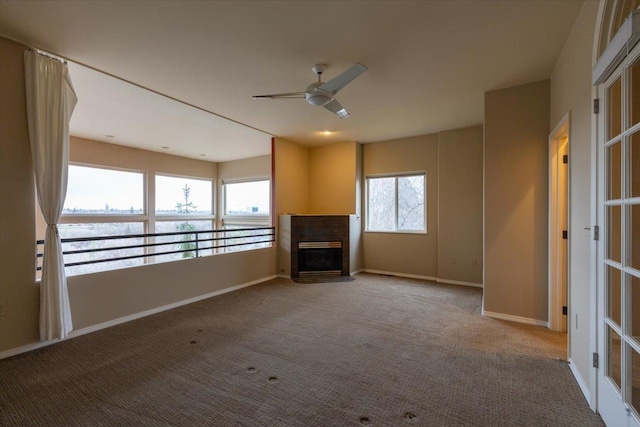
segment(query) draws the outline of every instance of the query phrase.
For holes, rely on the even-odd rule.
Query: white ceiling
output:
[[[549,78],[583,2],[567,0],[515,1],[160,1],[0,1],[0,34],[156,91],[151,93],[71,64],[71,72],[80,100],[72,122],[72,133],[89,138],[161,151],[164,144],[170,153],[220,161],[270,153],[271,134],[311,145],[350,140],[372,142],[482,124],[485,91]],[[330,65],[322,80],[328,80],[360,61],[370,68],[336,96],[352,116],[343,120],[324,109],[308,105],[304,100],[252,100],[252,95],[303,90],[316,79],[310,68],[320,62]],[[162,97],[158,92],[201,109],[191,108]],[[334,132],[329,137],[319,133],[326,129]]]
[[[78,101],[70,122],[70,132],[75,136],[183,156],[219,162],[271,154],[271,135],[255,130],[131,84],[69,61],[69,70]]]

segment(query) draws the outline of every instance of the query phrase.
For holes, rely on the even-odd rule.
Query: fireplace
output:
[[[298,269],[299,277],[330,276],[342,276],[342,241],[337,241],[317,242],[313,241],[311,242],[298,242]]]
[[[291,215],[291,235],[290,239],[291,257],[291,278],[295,280],[301,278],[332,277],[350,277],[349,270],[349,215]]]

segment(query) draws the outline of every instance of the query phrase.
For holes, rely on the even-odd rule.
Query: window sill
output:
[[[368,230],[363,231],[366,233],[377,234],[398,234],[419,235],[426,235],[429,233],[426,231],[411,231],[407,230],[397,231],[388,231]]]
[[[169,221],[197,220],[212,220],[216,219],[214,215],[208,214],[197,215],[193,214],[164,214],[160,215],[156,215],[155,218],[156,222]]]
[[[264,224],[269,225],[271,220],[270,216],[226,216],[222,218],[223,225],[240,224],[253,224],[257,225]]]

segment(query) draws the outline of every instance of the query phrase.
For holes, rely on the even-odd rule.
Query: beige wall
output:
[[[583,228],[591,226],[590,210],[591,196],[591,104],[591,82],[592,50],[599,2],[585,2],[551,76],[550,129],[554,128],[568,111],[570,115],[570,158],[569,162],[570,184],[570,201],[571,209],[569,221],[570,245],[570,257],[569,262],[570,274],[569,291],[570,327],[569,356],[587,385],[591,368],[589,326],[591,321],[590,314],[590,277],[589,273],[591,240],[590,231]],[[574,322],[577,315],[578,323]]]
[[[355,191],[356,175],[356,156],[357,142],[341,142],[323,146],[311,148],[309,152],[309,211],[315,214],[356,214],[356,195]]]
[[[98,165],[137,170],[174,175],[199,177],[217,179],[217,163],[181,157],[166,154],[85,139],[71,136],[70,141],[70,162],[93,165]]]
[[[437,277],[437,246],[438,238],[437,215],[438,185],[438,135],[425,135],[416,137],[366,144],[364,144],[364,176],[380,174],[411,172],[426,172],[427,190],[427,234],[363,232],[364,269],[427,277]]]
[[[238,160],[218,163],[218,179],[222,180],[231,179],[265,177],[271,178],[271,155],[264,155],[266,156],[261,156]]]
[[[483,201],[482,192],[483,126],[473,127],[438,133],[438,169],[439,173],[438,182],[438,279],[463,282],[478,284],[482,284],[483,235],[482,231]]]
[[[0,37],[0,199],[2,207],[0,213],[0,302],[6,314],[0,317],[0,351],[6,350],[34,342],[39,339],[38,319],[39,313],[39,288],[35,281],[35,193],[28,132],[24,83],[23,52],[26,47]]]
[[[364,149],[363,144],[357,143],[356,146],[356,171],[355,178],[356,176],[355,189],[355,202],[356,204],[355,213],[361,221],[362,217],[362,213],[364,181]]]
[[[68,283],[74,326],[76,330],[89,327],[145,311],[154,309],[229,288],[230,287],[262,280],[275,274],[275,247],[255,250],[228,253],[205,257],[153,264],[137,267],[69,277]]]
[[[482,162],[483,130],[482,125],[428,135],[363,145],[364,176],[381,174],[425,171],[427,175],[427,234],[363,232],[364,269],[371,271],[377,271],[436,279],[440,281],[481,286],[483,250],[482,245]],[[366,204],[363,196],[362,205]]]
[[[547,322],[548,280],[547,273],[548,255],[548,153],[550,82],[547,80],[485,93],[484,152],[484,173],[485,179],[484,194],[485,214],[484,311]]]
[[[309,166],[309,149],[296,143],[280,138],[275,138],[274,155],[275,195],[275,209],[276,215],[296,213],[301,214],[309,213],[309,178],[308,174]]]
[[[274,220],[278,227],[277,248],[277,274],[284,275],[290,275],[290,234],[280,234],[286,228],[281,227],[282,218],[280,216],[286,214],[304,214],[309,213],[309,178],[308,174],[309,164],[309,148],[281,138],[275,138],[272,155],[274,159],[274,172],[275,212],[276,216]]]
[[[275,181],[276,211],[278,215],[291,213],[306,214],[355,214],[358,205],[356,192],[358,152],[359,143],[353,142],[343,142],[317,147],[309,148],[281,138],[276,138],[274,151],[275,165]]]

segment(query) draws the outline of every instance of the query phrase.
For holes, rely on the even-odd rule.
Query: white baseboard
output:
[[[532,325],[548,327],[548,322],[546,321],[534,319],[511,315],[486,311],[483,309],[481,313],[484,317],[485,316],[497,319],[510,321]]]
[[[442,279],[437,277],[409,274],[376,270],[368,269],[367,269],[357,271],[359,272],[364,272],[374,274],[386,275],[418,279],[432,281],[439,283],[458,285],[477,287],[481,288],[484,286],[479,283],[460,281],[446,279]]]
[[[483,288],[483,284],[479,283],[470,282],[453,280],[446,279],[442,279],[438,278],[437,281],[439,283],[451,284],[458,285],[468,286],[480,288]]]
[[[364,269],[360,269],[350,272],[350,276],[354,276],[361,273],[365,271]]]
[[[168,310],[234,291],[270,280],[277,277],[274,275],[253,281],[234,286],[191,298],[148,310],[108,321],[77,330],[73,330],[65,340],[73,338],[113,326],[124,323]],[[56,340],[47,341],[40,341],[0,352],[0,359],[6,358],[54,344],[64,340]]]
[[[11,349],[0,352],[0,360],[6,358],[14,356],[19,354],[24,353],[42,348],[61,341],[56,339],[51,341],[41,341],[25,345]]]
[[[417,279],[432,281],[437,281],[436,277],[418,275],[401,273],[376,270],[368,269],[364,269],[363,272],[375,274],[402,277]]]
[[[569,357],[569,367],[585,398],[588,404],[590,403],[590,391],[587,384],[572,360]]]

